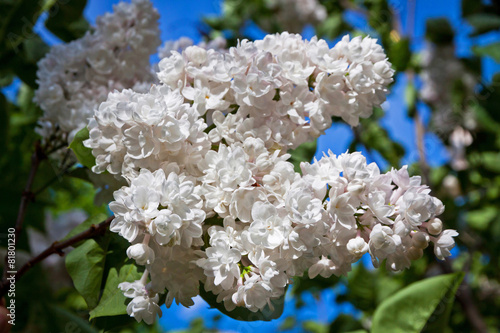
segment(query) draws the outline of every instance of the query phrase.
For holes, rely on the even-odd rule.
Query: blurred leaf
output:
[[[499,212],[497,207],[491,206],[487,206],[477,210],[469,211],[467,213],[466,219],[468,224],[472,227],[477,230],[486,230],[495,217],[497,217]]]
[[[97,306],[101,291],[101,287],[104,270],[105,261],[107,249],[107,242],[101,242],[104,244],[100,244],[93,239],[88,239],[69,253],[66,258],[66,268],[73,281],[75,287],[84,298],[89,308],[91,309]]]
[[[87,3],[87,0],[74,0],[70,1],[59,1],[53,6],[49,12],[49,17],[45,22],[45,26],[58,37],[64,41],[68,42],[81,37],[86,33],[90,26],[86,19],[83,16],[83,11]]]
[[[2,69],[2,72],[0,72],[0,88],[6,87],[12,84],[13,82],[14,76],[11,70],[6,69]]]
[[[217,296],[210,292],[205,291],[204,285],[200,283],[200,295],[211,307],[217,309],[224,314],[234,319],[241,321],[270,321],[278,318],[283,314],[285,300],[286,290],[284,294],[280,298],[271,300],[271,304],[272,304],[274,308],[272,311],[268,304],[264,307],[262,311],[253,312],[244,307],[237,307],[231,311],[227,311],[225,307],[223,302],[221,303],[217,302]]]
[[[398,166],[402,157],[404,156],[404,149],[401,145],[390,138],[388,131],[381,127],[379,123],[370,119],[363,119],[361,122],[362,126],[356,129],[360,142],[368,149],[373,149],[379,152],[384,159],[388,161],[391,166]],[[358,143],[354,139],[353,144]]]
[[[297,276],[293,278],[293,282],[291,292],[291,294],[300,299],[300,295],[305,292],[309,292],[316,296],[321,291],[330,288],[334,288],[340,280],[337,276],[333,275],[329,278],[325,278],[321,276],[318,276],[311,280],[306,273],[301,277]]]
[[[483,166],[484,168],[488,170],[496,173],[500,173],[500,152],[482,152],[482,153],[475,155],[470,154],[471,158],[473,157],[471,156],[477,156],[477,160],[478,164]]]
[[[302,327],[305,332],[318,333],[327,333],[328,331],[328,325],[318,322],[310,320],[302,322]]]
[[[93,183],[92,182],[89,176],[89,172],[91,172],[86,168],[82,167],[78,167],[74,169],[67,173],[67,176],[79,179],[85,181],[89,183]]]
[[[411,59],[410,42],[408,38],[402,38],[396,42],[393,42],[387,50],[387,54],[390,62],[392,63],[393,67],[396,71],[404,71],[406,70]]]
[[[462,15],[465,17],[469,17],[467,16],[473,15],[480,12],[484,9],[482,1],[472,0],[462,0],[461,3]]]
[[[119,284],[123,282],[132,282],[140,279],[142,274],[137,271],[137,267],[133,264],[127,264],[120,267],[119,273],[115,267],[111,268],[108,274],[103,293],[98,305],[90,312],[90,319],[99,317],[112,316],[127,314],[126,307],[126,298],[118,287]]]
[[[0,155],[6,154],[7,149],[7,145],[9,134],[9,114],[8,110],[9,110],[10,103],[7,99],[4,94],[0,92]]]
[[[15,1],[4,1],[0,2],[0,9],[2,13],[2,19],[0,22],[0,54],[12,50],[17,53],[19,45],[25,40],[33,38],[36,34],[33,33],[34,26],[40,14],[52,6],[55,0],[48,1],[38,0],[17,0]]]
[[[311,162],[316,152],[316,147],[317,143],[315,139],[314,141],[306,142],[302,144],[297,148],[289,152],[291,154],[291,158],[289,160],[294,166],[296,172],[301,172],[300,165],[301,162]]]
[[[434,19],[430,19],[426,21],[426,38],[435,44],[440,45],[449,45],[453,43],[454,36],[454,32],[452,27],[447,18],[436,18]]]
[[[376,278],[375,273],[367,270],[364,266],[360,264],[353,268],[353,271],[348,274],[347,291],[346,296],[340,295],[337,298],[337,302],[347,301],[353,304],[357,308],[365,312],[370,313],[377,307],[376,298]]]
[[[135,319],[127,314],[93,318],[92,325],[99,328],[101,333],[109,332],[130,333],[139,333],[148,328],[148,326],[142,323],[138,323]],[[153,327],[150,328],[154,329]]]
[[[412,333],[425,332],[444,332],[448,324],[448,319],[453,303],[455,293],[465,274],[461,272],[457,273],[437,276],[416,282],[401,290],[386,300],[378,306],[373,316],[371,333],[398,332]]]
[[[318,37],[325,37],[329,39],[334,39],[338,37],[342,31],[343,25],[342,15],[339,11],[339,13],[335,13],[330,15],[327,19],[321,22],[318,26],[316,30]]]
[[[476,46],[472,47],[472,50],[475,55],[480,56],[487,56],[493,58],[496,62],[500,62],[500,42],[497,42],[483,46]]]
[[[77,132],[73,140],[69,146],[73,151],[77,157],[78,161],[84,166],[90,169],[95,165],[95,158],[92,154],[92,149],[88,148],[83,145],[83,141],[89,139],[89,132],[87,127],[84,128]]]
[[[281,324],[278,329],[280,331],[285,331],[293,329],[297,323],[296,317],[294,316],[290,316],[286,318],[285,318]]]
[[[363,328],[360,322],[352,316],[344,314],[340,314],[331,324],[330,326],[329,333],[342,333],[349,332],[361,329],[363,329]]]
[[[413,118],[416,112],[416,106],[418,94],[418,90],[414,87],[416,86],[411,82],[406,85],[405,90],[405,95],[404,95],[406,107],[407,107],[408,117]]]
[[[72,313],[66,309],[59,306],[53,305],[49,305],[51,311],[55,315],[54,317],[58,318],[65,325],[62,325],[66,331],[85,333],[97,333],[98,331],[91,326],[87,321],[76,315]]]
[[[48,52],[49,47],[37,34],[33,33],[31,37],[20,41],[20,43],[16,46],[16,50],[8,50],[3,54],[0,55],[0,72],[10,75],[15,74],[25,83],[35,90],[37,86],[36,82],[37,62]]]
[[[495,30],[500,28],[500,17],[494,14],[488,13],[482,13],[478,14],[475,14],[467,17],[468,23],[474,27],[474,32],[470,35],[475,36],[494,30]]]

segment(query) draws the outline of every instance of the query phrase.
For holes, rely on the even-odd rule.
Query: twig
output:
[[[31,190],[34,180],[37,171],[40,164],[47,156],[44,152],[43,148],[41,147],[40,142],[36,142],[35,146],[35,150],[31,157],[31,166],[27,182],[21,197],[21,201],[19,207],[18,214],[15,225],[15,239],[17,240],[21,231],[24,220],[26,213],[27,207],[30,202],[34,200],[33,194]],[[8,269],[8,256],[6,255],[5,259],[3,277],[4,278],[6,277]]]
[[[476,332],[481,333],[488,333],[488,328],[481,315],[475,303],[470,286],[469,286],[464,278],[456,294],[457,299],[464,311],[466,316],[474,328]],[[439,265],[444,273],[454,273],[449,260],[444,261],[439,261]]]
[[[38,189],[32,192],[32,193],[34,197],[41,193],[42,192],[64,176],[64,174],[70,170],[76,163],[71,163],[66,167],[59,173],[54,177]]]
[[[467,318],[477,333],[487,333],[488,329],[487,326],[478,309],[472,294],[470,287],[464,278],[459,290],[456,294],[456,298],[461,305]],[[416,129],[416,136],[419,155],[419,162],[421,167],[422,177],[426,184],[432,189],[432,185],[430,182],[429,173],[430,169],[426,161],[425,154],[425,147],[424,143],[425,127],[417,111],[414,118]],[[449,260],[439,261],[439,265],[444,273],[452,273],[453,270]]]
[[[54,242],[51,246],[35,257],[34,257],[21,267],[14,276],[15,281],[16,281],[35,265],[51,255],[56,253],[63,257],[64,253],[62,250],[79,242],[88,239],[96,237],[105,233],[114,217],[114,216],[109,217],[109,218],[97,225],[91,225],[90,228],[62,242]],[[0,300],[5,295],[9,287],[10,283],[5,277],[2,281],[0,288]]]
[[[417,148],[419,156],[419,162],[421,170],[423,181],[427,185],[431,186],[430,181],[430,174],[429,176],[430,171],[426,159],[424,139],[425,133],[425,127],[421,118],[418,112],[415,112],[414,121],[415,122],[416,134]]]

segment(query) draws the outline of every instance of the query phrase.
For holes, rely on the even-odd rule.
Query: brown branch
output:
[[[24,220],[29,202],[34,201],[34,196],[31,189],[33,184],[36,173],[40,164],[47,156],[44,151],[38,140],[35,145],[35,150],[31,157],[31,167],[29,173],[27,182],[21,197],[21,201],[19,206],[18,213],[15,225],[14,239],[17,240],[21,231]],[[3,278],[5,278],[7,274],[8,268],[8,257],[6,254],[4,265]]]
[[[58,242],[54,242],[51,246],[35,257],[31,259],[19,269],[16,273],[12,275],[16,281],[35,265],[51,255],[56,253],[63,257],[64,253],[62,250],[83,240],[94,238],[105,233],[114,217],[114,216],[109,217],[109,218],[97,225],[91,225],[90,228],[64,241]],[[4,278],[0,287],[0,299],[6,294],[10,286],[10,281]]]
[[[488,328],[477,307],[474,299],[472,293],[470,286],[467,284],[465,278],[461,284],[456,294],[456,298],[459,303],[464,311],[466,316],[477,333],[488,333]],[[441,269],[445,273],[454,273],[449,259],[444,261],[439,261],[439,265]]]
[[[421,170],[423,181],[427,185],[431,186],[430,179],[430,170],[426,160],[425,147],[424,141],[425,131],[425,127],[421,118],[417,110],[415,113],[414,119],[416,132],[417,149],[419,154],[419,162]]]
[[[460,304],[467,318],[477,333],[487,333],[488,329],[486,324],[479,311],[475,301],[472,295],[471,289],[464,278],[459,289],[456,294],[456,299]],[[424,139],[425,131],[425,127],[417,111],[414,118],[416,129],[417,146],[419,154],[419,161],[424,182],[432,189],[432,185],[429,178],[430,169],[426,161]],[[449,259],[444,261],[439,261],[440,268],[445,273],[452,273],[453,269]]]

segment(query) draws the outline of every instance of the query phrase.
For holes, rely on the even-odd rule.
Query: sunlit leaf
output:
[[[463,272],[453,274],[441,275],[416,282],[406,287],[387,299],[378,306],[373,316],[371,333],[399,332],[411,333],[428,332],[444,332],[448,324],[449,315],[453,304],[454,296],[464,276]]]
[[[123,282],[132,282],[141,278],[141,273],[137,272],[137,267],[133,264],[128,264],[120,267],[118,273],[117,268],[114,267],[110,269],[104,288],[103,294],[98,304],[90,313],[90,319],[107,316],[115,316],[125,314],[127,314],[126,307],[126,298],[118,287],[119,284]]]

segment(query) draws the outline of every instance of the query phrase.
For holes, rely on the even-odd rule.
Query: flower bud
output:
[[[411,246],[407,251],[407,257],[411,260],[415,260],[420,259],[423,255],[423,250],[420,248]]]
[[[348,243],[347,244],[347,249],[349,253],[357,257],[360,257],[364,255],[368,250],[368,245],[363,238],[359,237],[351,239],[350,239]]]
[[[412,246],[417,248],[424,249],[428,246],[428,243],[430,239],[428,234],[423,232],[418,232],[412,236]]]
[[[427,229],[430,235],[438,235],[441,233],[443,226],[443,225],[442,221],[438,218],[433,218],[435,219],[430,220],[427,225]]]
[[[137,264],[141,265],[150,264],[154,261],[154,251],[148,246],[144,244],[140,243],[130,246],[127,250],[127,256],[130,258],[135,260]]]

